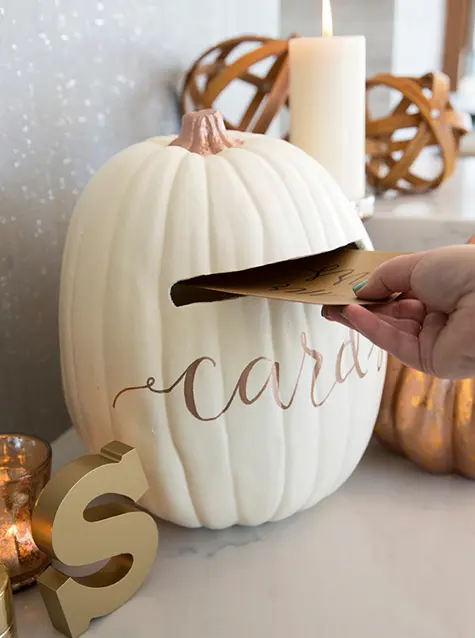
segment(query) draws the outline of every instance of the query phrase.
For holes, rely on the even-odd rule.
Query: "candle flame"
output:
[[[324,37],[329,37],[333,36],[333,21],[331,4],[331,0],[323,0],[322,11],[322,29]]]

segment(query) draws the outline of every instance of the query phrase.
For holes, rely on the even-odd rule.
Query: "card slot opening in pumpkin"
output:
[[[369,303],[359,301],[353,291],[353,286],[368,278],[378,265],[390,258],[394,253],[362,250],[355,242],[324,253],[274,263],[238,271],[204,275],[177,282],[171,289],[170,294],[173,304],[178,307],[198,303],[206,303],[234,299],[244,296],[259,297],[304,303],[342,305],[353,303]]]

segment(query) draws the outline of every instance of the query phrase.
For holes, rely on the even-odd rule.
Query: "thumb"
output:
[[[411,279],[414,269],[424,256],[426,252],[421,252],[412,254],[397,256],[378,266],[368,281],[354,287],[355,294],[361,299],[366,300],[383,300],[395,293],[408,293],[411,289]]]

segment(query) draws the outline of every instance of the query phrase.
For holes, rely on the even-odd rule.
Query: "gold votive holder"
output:
[[[15,619],[13,605],[11,585],[8,572],[5,566],[0,563],[0,638],[16,638],[17,634],[16,635]]]
[[[13,592],[35,583],[37,578],[49,564],[49,558],[39,550],[33,540],[31,530],[31,520],[34,507],[41,492],[51,477],[51,448],[49,444],[38,437],[21,434],[0,434],[0,563],[4,564],[8,571]]]

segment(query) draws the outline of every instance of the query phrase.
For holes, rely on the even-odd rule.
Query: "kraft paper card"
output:
[[[250,296],[323,305],[347,305],[351,304],[368,305],[387,302],[391,299],[374,302],[360,301],[353,292],[353,286],[369,277],[379,265],[393,257],[404,253],[359,250],[352,247],[347,246],[336,250],[313,256],[302,258],[237,272],[201,276],[177,284],[172,291],[172,298],[177,306],[203,301],[211,301],[239,296]]]

